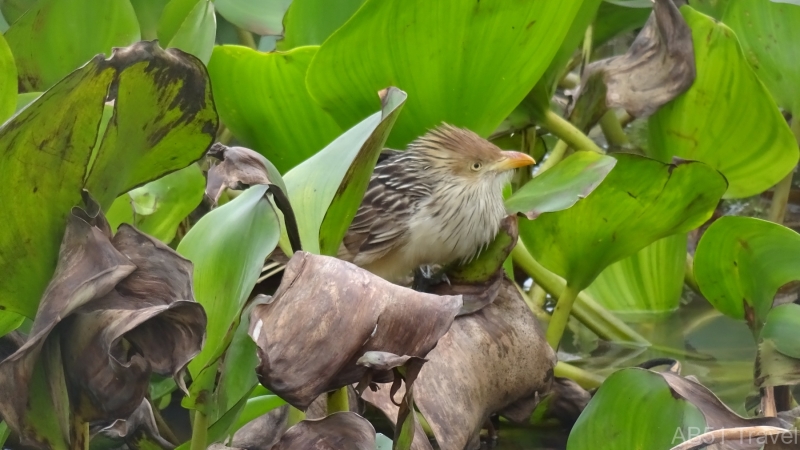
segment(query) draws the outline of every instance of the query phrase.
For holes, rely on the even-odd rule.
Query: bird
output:
[[[515,151],[505,151],[470,130],[443,123],[410,143],[404,151],[384,150],[377,163],[362,201],[338,251],[337,256],[389,281],[400,284],[418,267],[469,261],[494,239],[507,212],[504,206],[502,191],[513,175],[514,169],[536,163],[528,154]]]

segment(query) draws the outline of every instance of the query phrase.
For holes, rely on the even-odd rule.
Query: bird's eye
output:
[[[482,164],[480,162],[476,162],[471,165],[471,170],[476,171],[478,171],[482,168]]]

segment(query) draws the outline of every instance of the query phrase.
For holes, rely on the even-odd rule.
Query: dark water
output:
[[[630,324],[654,344],[654,348],[641,348],[599,341],[587,330],[572,326],[574,331],[564,344],[564,352],[560,352],[559,358],[574,365],[598,374],[607,375],[620,368],[630,367],[654,358],[671,358],[681,361],[683,375],[694,375],[732,409],[742,416],[752,415],[746,406],[746,399],[757,394],[753,384],[753,365],[756,349],[751,333],[744,323],[726,317],[717,312],[704,300],[688,294],[686,298],[692,298],[688,305],[684,305],[675,313],[665,318]],[[533,427],[516,427],[502,422],[497,445],[482,447],[497,450],[561,450],[566,449],[568,431],[556,429],[545,429]]]

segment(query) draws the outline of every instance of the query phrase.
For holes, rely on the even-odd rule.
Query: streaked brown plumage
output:
[[[524,153],[504,151],[470,131],[444,124],[411,143],[405,152],[387,151],[376,166],[364,198],[339,250],[338,256],[389,280],[397,282],[404,279],[411,271],[422,265],[443,264],[471,258],[493,239],[506,212],[503,204],[502,189],[509,180],[515,168],[533,164],[534,160]]]

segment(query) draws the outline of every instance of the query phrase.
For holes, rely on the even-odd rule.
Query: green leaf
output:
[[[791,385],[800,382],[800,346],[797,339],[797,331],[800,326],[800,305],[791,303],[778,306],[769,311],[765,324],[761,332],[756,365],[756,375],[755,384],[760,387],[766,386]]]
[[[42,95],[42,92],[30,92],[26,93],[21,93],[17,95],[15,113],[19,112],[22,109]]]
[[[268,1],[260,0],[216,0],[215,5],[220,15],[230,22],[238,27],[260,35],[280,35],[283,31],[284,15],[292,2],[292,0],[272,0]],[[329,14],[335,10],[334,6],[327,4],[323,10]]]
[[[504,202],[509,213],[522,213],[530,219],[534,219],[542,213],[560,211],[568,208],[575,204],[578,200],[587,196],[602,182],[617,163],[615,158],[591,152],[580,151],[573,154],[527,183]]]
[[[335,255],[362,199],[378,157],[407,97],[406,93],[395,88],[391,88],[381,93],[382,108],[337,138],[321,151],[288,172],[284,177],[290,201],[295,211],[303,250],[315,254]]]
[[[759,77],[771,92],[778,105],[796,115],[800,114],[800,85],[797,81],[800,77],[800,66],[797,62],[800,57],[800,48],[796,45],[800,40],[800,4],[796,2],[783,2],[752,0],[731,1],[723,17],[723,22],[734,30],[743,49],[745,56]]]
[[[350,127],[379,107],[373,93],[388,86],[396,86],[410,94],[407,109],[389,140],[391,146],[403,146],[443,121],[471,129],[483,136],[490,134],[520,102],[536,83],[550,64],[583,1],[556,2],[541,0],[522,2],[432,2],[424,0],[367,0],[355,15],[325,41],[309,68],[307,82],[310,93],[327,111],[336,112],[336,118],[343,127]]]
[[[15,58],[19,75],[20,88],[24,91],[43,91],[99,53],[110,54],[112,47],[124,47],[141,39],[135,11],[128,0],[41,0],[10,26],[5,36]]]
[[[607,2],[603,2],[599,7],[593,30],[593,43],[595,47],[601,45],[617,35],[633,31],[644,26],[652,11],[651,9],[626,7]]]
[[[262,154],[284,173],[316,153],[343,131],[330,116],[317,105],[307,92],[305,82],[307,68],[317,51],[317,47],[300,48],[284,53],[261,53],[246,47],[226,46],[215,47],[209,65],[209,71],[214,91],[214,96],[221,118],[226,125],[243,144]]]
[[[161,42],[167,43],[166,47],[180,49],[195,56],[206,64],[210,59],[216,36],[216,20],[214,4],[211,0],[173,0],[164,7],[163,14],[159,23],[158,36]]]
[[[690,89],[660,109],[649,119],[649,150],[653,156],[663,161],[670,161],[673,156],[705,162],[725,175],[729,183],[726,198],[748,197],[763,192],[785,177],[797,164],[799,155],[798,146],[786,122],[766,89],[746,61],[733,31],[721,24],[685,5],[680,10],[692,30],[697,76]]]
[[[706,421],[700,410],[683,398],[676,398],[667,382],[659,374],[642,369],[630,368],[615,372],[602,385],[582,413],[570,433],[566,450],[669,449],[678,444],[705,431]]]
[[[702,293],[715,308],[726,315],[740,320],[746,317],[745,305],[754,310],[757,329],[765,319],[773,303],[773,299],[779,288],[790,281],[800,280],[800,235],[788,228],[768,221],[744,217],[723,217],[714,222],[703,235],[698,245],[694,262],[695,277]]]
[[[128,223],[140,230],[166,243],[170,243],[174,238],[179,225],[202,201],[205,185],[205,178],[197,165],[192,165],[133,190],[117,198],[105,216],[114,230],[122,223]]]
[[[310,45],[320,45],[335,31],[339,28],[358,10],[365,0],[294,0],[286,13],[284,20],[285,31],[283,39],[277,43],[279,49],[283,50]]]
[[[107,208],[118,195],[167,173],[184,167],[201,156],[213,138],[217,122],[210,95],[210,86],[200,63],[191,57],[164,52],[152,43],[140,43],[128,49],[122,49],[109,60],[98,57],[57,84],[0,128],[0,147],[5,149],[7,157],[0,160],[0,178],[16,194],[3,205],[9,216],[0,235],[0,269],[9,277],[0,287],[0,306],[33,318],[39,300],[54,269],[67,217],[71,208],[81,202],[81,188],[87,188]],[[113,115],[95,156],[93,152],[104,112],[104,104],[112,81],[118,85]]]
[[[230,329],[241,313],[261,271],[264,261],[276,246],[280,235],[280,227],[277,216],[265,194],[268,186],[253,186],[233,200],[207,214],[194,225],[180,243],[177,251],[194,263],[194,288],[196,299],[204,308],[208,317],[207,333],[204,348],[189,364],[189,372],[194,377],[225,350],[223,344]]]
[[[262,396],[258,396],[248,399],[239,417],[231,430],[231,433],[235,432],[248,423],[257,418],[281,406],[286,405],[286,402],[276,395],[264,395]]]
[[[609,265],[635,253],[655,241],[676,233],[685,233],[703,224],[711,215],[726,187],[725,179],[717,172],[700,162],[685,162],[678,164],[666,164],[633,154],[618,154],[616,166],[596,190],[567,210],[543,214],[535,220],[520,220],[520,234],[526,247],[539,262],[553,272],[567,279],[568,285],[577,290],[583,290]]]
[[[17,70],[11,50],[2,35],[0,35],[0,124],[10,117],[15,111],[17,99]]]
[[[392,450],[393,442],[391,439],[380,433],[376,433],[376,450]]]
[[[25,317],[19,314],[10,311],[0,310],[0,337],[1,337],[17,329],[21,325],[25,318]]]
[[[139,25],[141,37],[142,40],[153,40],[158,38],[157,32],[158,28],[158,24],[165,6],[169,0],[129,0],[135,11]]]
[[[10,24],[18,19],[29,9],[36,4],[38,0],[4,0],[0,2],[0,12],[4,17],[5,20]]]
[[[683,289],[686,263],[687,234],[675,234],[652,243],[638,252],[607,267],[587,289],[588,293],[606,308],[617,313],[626,313],[626,319],[647,318],[654,314],[673,312],[679,306]]]
[[[619,6],[630,8],[652,8],[652,0],[604,0],[605,2]]]

